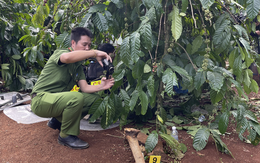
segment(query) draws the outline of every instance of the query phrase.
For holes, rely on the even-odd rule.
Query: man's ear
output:
[[[75,40],[71,40],[71,47],[75,46],[76,44]]]

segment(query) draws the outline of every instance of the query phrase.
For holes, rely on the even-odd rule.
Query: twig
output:
[[[205,31],[206,35],[205,33],[205,37],[207,40],[207,32],[205,23],[202,15],[199,9],[198,8],[196,3],[195,2],[195,6],[198,11],[202,21],[203,27]],[[208,48],[208,43],[207,46]]]
[[[117,130],[115,131],[121,134],[125,137],[124,133],[120,131]]]
[[[192,65],[195,70],[196,72],[197,70],[197,68],[193,63],[189,55],[185,49],[186,48],[183,48],[178,42],[174,42],[181,47],[185,52]]]
[[[124,139],[124,137],[120,136],[113,135],[109,134],[106,134],[106,135],[118,138],[120,138]]]
[[[193,8],[192,5],[191,0],[189,0],[191,8],[192,17],[194,21],[195,28],[197,28],[195,16],[194,18]]]
[[[149,53],[151,58],[152,64],[153,62],[153,58],[151,53],[149,49],[148,51]]]
[[[166,0],[165,7],[164,15],[165,13],[164,20],[164,31],[165,39],[164,43],[165,41],[164,48],[164,54],[163,54],[164,56],[167,52],[168,44],[169,40],[168,29],[166,24],[167,16],[167,6],[168,0]]]
[[[223,5],[223,3],[218,0],[216,1],[220,3],[222,7],[224,7],[233,19],[235,20],[236,24],[239,24],[235,17],[233,15],[225,5]]]
[[[161,31],[161,27],[162,23],[161,24],[162,20],[163,14],[161,14],[159,27],[159,31],[157,44],[155,54],[155,60],[156,62],[158,48],[159,44],[160,36]]]

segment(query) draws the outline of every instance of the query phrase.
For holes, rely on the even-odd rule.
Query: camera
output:
[[[112,63],[106,59],[103,59],[102,62],[103,64],[104,74],[106,74],[106,79],[109,79],[110,78],[110,74],[111,76],[114,72],[114,67]]]

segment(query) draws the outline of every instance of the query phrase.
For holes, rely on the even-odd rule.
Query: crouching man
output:
[[[41,73],[41,74],[32,91],[31,95],[32,99],[31,106],[32,111],[37,115],[41,117],[54,117],[46,124],[51,128],[60,130],[58,138],[58,143],[74,149],[81,149],[88,148],[89,144],[78,138],[80,127],[80,120],[87,114],[89,109],[96,99],[101,98],[94,92],[105,90],[111,88],[114,84],[114,78],[108,79],[102,77],[100,85],[88,85],[82,67],[82,62],[91,57],[96,59],[102,66],[102,60],[105,59],[112,61],[111,57],[107,53],[97,50],[90,50],[92,34],[87,28],[78,27],[73,29],[71,35],[71,46],[67,49],[57,49],[49,59]],[[80,92],[70,92],[70,91],[76,83],[80,88]]]

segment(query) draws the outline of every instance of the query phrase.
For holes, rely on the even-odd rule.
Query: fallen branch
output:
[[[139,130],[132,128],[125,128],[124,131],[125,137],[128,141],[136,163],[145,163],[143,155],[139,146],[139,145],[138,141],[137,136],[140,131],[141,130]]]

